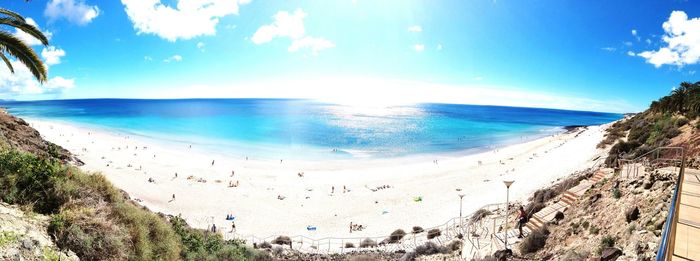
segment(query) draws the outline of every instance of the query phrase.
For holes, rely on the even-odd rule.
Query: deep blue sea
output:
[[[111,130],[166,141],[201,145],[235,153],[273,158],[315,158],[319,157],[342,158],[366,157],[371,158],[400,156],[431,153],[449,153],[482,150],[546,136],[564,131],[563,126],[572,125],[596,125],[610,122],[621,118],[622,114],[514,107],[440,104],[422,104],[381,108],[364,108],[332,104],[308,100],[284,99],[187,99],[165,100],[123,99],[83,99],[85,100],[17,101],[0,101],[0,106],[7,108],[10,113],[22,117],[66,122]]]

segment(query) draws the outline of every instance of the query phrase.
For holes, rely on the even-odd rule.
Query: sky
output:
[[[308,98],[340,103],[377,106],[422,102],[503,105],[614,112],[634,112],[644,110],[651,101],[667,94],[682,81],[700,82],[700,3],[680,0],[582,1],[566,0],[373,1],[365,0],[321,1],[191,0],[132,0],[110,1],[82,0],[4,1],[3,7],[20,13],[50,37],[50,45],[46,46],[11,28],[5,28],[32,46],[48,66],[49,81],[39,85],[21,65],[13,75],[4,67],[0,67],[0,99],[30,100],[92,98]]]

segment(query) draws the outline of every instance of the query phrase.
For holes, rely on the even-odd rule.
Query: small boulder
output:
[[[512,256],[512,250],[508,249],[504,249],[506,250],[499,250],[494,253],[493,256],[496,260],[501,261],[506,261],[508,257]]]
[[[33,251],[34,247],[34,243],[29,239],[24,239],[20,241],[23,248],[28,250]]]
[[[629,208],[625,213],[625,218],[627,223],[631,223],[630,222],[638,219],[640,214],[638,207],[634,206],[636,207]]]
[[[562,220],[564,219],[564,215],[563,212],[559,211],[555,214],[554,218],[557,222]]]
[[[622,250],[612,247],[608,247],[604,249],[603,248],[600,259],[602,261],[610,261],[615,260],[622,255]]]

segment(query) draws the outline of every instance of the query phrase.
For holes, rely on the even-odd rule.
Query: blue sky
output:
[[[20,72],[13,76],[0,70],[0,98],[29,100],[38,99],[94,98],[267,97],[311,98],[341,102],[378,105],[406,102],[435,102],[489,104],[622,112],[643,110],[653,100],[666,94],[681,81],[699,81],[700,18],[700,4],[689,1],[554,1],[475,0],[465,1],[295,1],[143,0],[102,1],[88,0],[10,1],[3,6],[31,18],[44,31],[50,33],[50,47],[33,46],[49,64],[50,81],[41,87]]]

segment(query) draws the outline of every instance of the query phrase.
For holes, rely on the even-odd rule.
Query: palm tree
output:
[[[47,69],[42,61],[31,47],[11,33],[5,30],[0,30],[0,57],[4,62],[12,73],[14,73],[14,69],[8,57],[8,55],[16,59],[25,65],[40,83],[46,82],[47,78]],[[12,11],[0,7],[0,25],[2,25],[18,29],[39,40],[44,46],[48,46],[48,39],[39,29],[32,25],[27,23],[25,19],[20,15]]]

